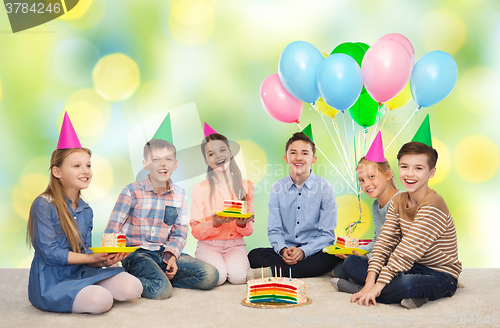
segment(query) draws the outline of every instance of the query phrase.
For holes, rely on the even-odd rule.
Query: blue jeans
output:
[[[218,280],[218,272],[215,267],[192,257],[186,254],[182,254],[177,261],[178,271],[171,281],[168,278],[165,273],[167,264],[163,260],[163,249],[156,251],[151,251],[140,248],[122,261],[122,264],[126,271],[139,279],[143,286],[143,290],[142,297],[153,299],[165,299],[170,297],[174,287],[193,289],[201,289],[208,290],[213,288],[216,284]]]
[[[457,279],[446,273],[433,270],[423,265],[416,263],[409,271],[398,273],[389,284],[385,286],[380,295],[375,301],[386,304],[395,303],[399,303],[402,299],[413,298],[427,298],[431,301],[446,297],[450,297],[455,293],[457,286]],[[368,262],[368,258],[361,256],[356,256],[352,255],[345,258],[343,266],[344,274],[360,285],[364,285],[367,276]]]

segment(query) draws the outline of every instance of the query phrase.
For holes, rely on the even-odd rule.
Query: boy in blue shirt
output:
[[[327,180],[314,174],[311,170],[311,165],[316,162],[315,152],[316,148],[312,138],[302,132],[297,132],[289,139],[286,146],[285,162],[290,166],[290,175],[278,181],[272,186],[269,204],[268,229],[268,235],[272,248],[260,248],[252,250],[248,255],[251,267],[247,279],[259,278],[261,274],[261,267],[281,267],[284,272],[288,272],[290,266],[294,277],[299,278],[319,276],[328,272],[341,260],[337,257],[321,252],[324,247],[334,244],[335,240],[334,230],[336,226],[337,210],[335,198],[332,186]]]

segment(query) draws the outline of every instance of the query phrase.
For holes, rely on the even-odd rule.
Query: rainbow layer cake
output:
[[[337,247],[346,248],[357,248],[360,246],[368,245],[372,240],[370,239],[359,239],[351,237],[345,236],[338,236],[337,239],[336,245]]]
[[[101,240],[101,247],[126,247],[126,235],[124,234],[112,233],[110,234],[103,234]]]
[[[246,201],[225,200],[224,199],[223,208],[223,212],[230,213],[243,214],[247,214],[248,210],[248,206]]]
[[[263,278],[259,279],[249,280],[247,283],[247,292],[246,303],[278,303],[297,304],[301,305],[307,301],[304,282],[298,279],[282,278]]]

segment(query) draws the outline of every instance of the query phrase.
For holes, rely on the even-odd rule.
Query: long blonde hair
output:
[[[381,172],[385,174],[389,171],[391,172],[391,176],[392,176],[390,181],[391,185],[394,189],[398,190],[397,184],[394,173],[387,159],[386,158],[384,162],[374,162],[369,160],[364,157],[362,157],[357,164],[356,171],[360,165],[364,162],[368,164],[375,164]]]
[[[52,198],[57,212],[59,216],[60,223],[73,251],[77,253],[81,253],[82,239],[77,226],[68,208],[66,201],[66,195],[61,180],[55,177],[52,172],[52,167],[61,167],[65,159],[71,154],[76,152],[83,151],[91,156],[91,151],[86,148],[70,148],[68,149],[56,149],[52,154],[50,164],[50,175],[48,187],[46,189],[40,196],[47,196]],[[32,205],[29,216],[27,228],[27,233],[26,240],[28,245],[32,245],[36,230],[36,222],[33,216],[34,206]],[[81,195],[79,191],[77,201]]]

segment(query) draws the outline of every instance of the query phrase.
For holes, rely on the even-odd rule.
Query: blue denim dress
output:
[[[124,271],[121,267],[103,269],[88,266],[83,264],[67,265],[68,253],[72,249],[61,226],[57,212],[51,198],[47,196],[41,196],[34,200],[31,211],[35,225],[35,235],[32,242],[35,252],[30,271],[28,291],[30,302],[39,309],[56,312],[71,312],[72,307],[75,297],[82,288],[96,283]],[[91,234],[93,226],[93,212],[89,205],[80,199],[75,212],[71,207],[71,201],[68,200],[68,207],[71,214],[75,219],[85,247],[80,250],[85,254],[92,253],[88,248],[92,246]]]

